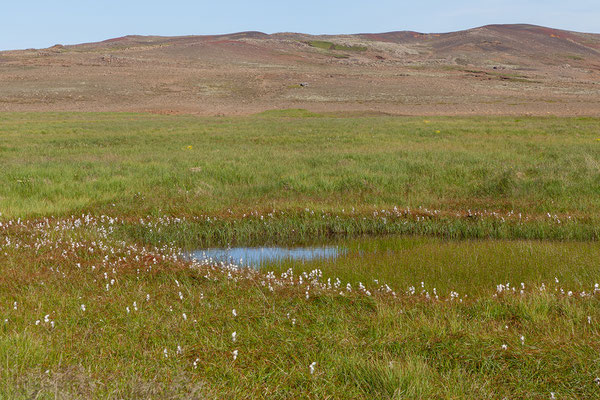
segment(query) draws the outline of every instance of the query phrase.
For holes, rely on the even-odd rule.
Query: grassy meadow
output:
[[[594,399],[600,397],[600,134],[599,118],[511,117],[395,117],[379,115],[319,114],[289,109],[245,117],[208,117],[102,113],[0,113],[0,398],[150,398],[565,399]],[[268,244],[334,243],[348,249],[348,255],[337,260],[267,265],[259,270],[188,260],[181,251],[209,246]]]
[[[129,216],[218,214],[230,209],[237,213],[277,209],[352,210],[370,211],[395,207],[422,207],[447,211],[483,210],[520,212],[527,215],[566,214],[581,218],[596,218],[600,203],[600,118],[469,118],[327,117],[300,111],[284,111],[243,118],[207,118],[130,114],[4,114],[0,116],[0,155],[3,167],[0,173],[0,209],[6,217],[60,216],[85,211]]]

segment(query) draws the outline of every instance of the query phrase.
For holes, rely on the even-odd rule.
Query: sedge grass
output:
[[[527,283],[527,293],[495,297],[493,286],[485,290],[480,279],[477,294],[450,302],[399,293],[399,298],[358,292],[358,283],[351,282],[356,293],[347,291],[343,280],[343,295],[313,289],[306,299],[303,285],[270,291],[263,278],[238,276],[228,277],[227,271],[191,268],[187,263],[161,259],[157,254],[124,248],[85,226],[74,230],[68,225],[65,239],[51,226],[41,243],[30,228],[9,237],[10,245],[3,245],[0,301],[3,306],[0,351],[3,362],[0,395],[10,398],[96,397],[301,398],[467,398],[548,397],[551,391],[567,398],[594,399],[599,390],[594,380],[600,372],[597,367],[599,311],[596,298],[581,298],[567,294],[568,289],[580,289],[583,284],[559,286],[550,281],[544,293]],[[313,362],[317,362],[314,375],[308,368]],[[232,331],[237,333],[236,343],[231,341]],[[239,355],[234,362],[231,355],[236,349]],[[592,280],[585,289],[593,291]],[[326,276],[336,271],[324,269]]]
[[[151,249],[112,239],[109,224],[89,217],[39,223],[15,222],[2,228],[0,291],[1,316],[0,333],[0,398],[137,398],[141,397],[202,398],[441,398],[499,399],[506,398],[565,398],[592,399],[598,396],[599,313],[598,288],[588,281],[586,294],[571,293],[568,284],[549,282],[544,286],[529,286],[522,292],[498,291],[493,287],[474,296],[439,296],[406,293],[400,290],[393,294],[367,281],[363,290],[355,283],[349,292],[344,281],[330,288],[320,273],[289,276],[191,264],[172,255],[173,248]]]
[[[418,236],[398,236],[394,235],[341,240],[331,243],[342,249],[347,249],[347,254],[331,259],[318,259],[302,263],[291,261],[264,264],[260,267],[265,271],[285,272],[290,267],[297,273],[318,269],[327,277],[337,277],[352,284],[384,282],[395,288],[406,290],[412,286],[419,292],[424,288],[431,292],[435,287],[438,294],[446,296],[452,291],[459,291],[461,295],[478,296],[486,294],[497,285],[509,283],[520,289],[521,282],[537,286],[545,282],[553,282],[557,280],[563,285],[577,291],[586,290],[591,282],[600,279],[600,245],[595,242],[564,242],[529,240],[451,240]]]
[[[593,118],[416,118],[321,115],[295,110],[237,118],[207,118],[129,114],[0,114],[0,398],[371,398],[462,399],[547,398],[594,399],[600,395],[598,277],[598,173],[600,120]],[[368,258],[313,264],[311,272],[289,264],[271,272],[193,264],[180,257],[178,248],[211,244],[296,243],[376,234],[417,234],[438,237],[368,238],[347,244],[380,252]]]
[[[395,206],[465,212],[469,210],[513,211],[530,215],[569,214],[575,217],[595,217],[600,206],[598,174],[600,120],[593,118],[438,117],[430,119],[398,117],[343,117],[294,112],[234,118],[206,118],[133,114],[3,114],[0,118],[0,211],[6,217],[62,216],[84,211],[117,214],[124,216],[221,214],[229,209],[240,213],[268,209],[304,209],[334,211],[357,209],[366,213]]]

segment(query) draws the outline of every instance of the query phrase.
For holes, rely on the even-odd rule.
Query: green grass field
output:
[[[368,47],[355,45],[347,46],[349,45],[336,44],[331,42],[325,41],[314,40],[308,42],[309,46],[326,50],[330,50],[353,51],[366,51]]]
[[[317,114],[298,109],[241,117],[162,116],[145,114],[61,113],[0,114],[0,398],[202,398],[579,399],[597,399],[600,395],[600,242],[600,118],[431,117]],[[180,250],[215,245],[322,243],[336,243],[349,249],[349,255],[336,261],[267,265],[257,271],[195,262],[182,258]]]
[[[528,215],[569,214],[579,217],[595,217],[600,206],[600,120],[589,118],[459,118],[327,117],[299,112],[272,112],[245,118],[206,118],[121,114],[3,114],[0,118],[0,154],[3,164],[0,174],[0,208],[6,217],[64,215],[85,210],[95,212],[142,216],[155,213],[185,215],[220,213],[229,208],[235,211],[306,208],[335,211],[353,208],[373,210],[394,207],[419,207],[462,212],[468,209],[521,212]]]

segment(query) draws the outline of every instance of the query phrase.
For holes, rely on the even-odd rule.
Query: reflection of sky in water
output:
[[[291,260],[308,261],[316,259],[334,258],[343,253],[343,251],[336,247],[330,246],[328,247],[312,247],[294,248],[272,247],[244,247],[224,249],[225,248],[213,248],[197,250],[189,253],[190,257],[199,260],[211,259],[217,262],[231,262],[240,265],[258,265],[286,260]]]

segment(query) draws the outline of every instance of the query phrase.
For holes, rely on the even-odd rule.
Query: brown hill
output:
[[[0,111],[40,110],[189,112],[203,114],[246,114],[274,108],[305,108],[317,111],[371,111],[407,114],[549,114],[600,115],[600,35],[565,31],[530,25],[490,25],[458,32],[426,34],[406,31],[375,34],[333,35],[316,36],[296,33],[267,34],[259,32],[245,32],[223,35],[171,37],[149,36],[127,36],[94,43],[69,46],[57,45],[47,49],[0,52]]]
[[[371,39],[406,44],[422,44],[438,54],[451,54],[462,51],[483,53],[496,52],[533,58],[550,54],[559,54],[559,52],[596,56],[600,55],[600,35],[572,32],[532,25],[521,25],[490,25],[463,31],[438,34],[425,34],[414,32],[393,32],[378,34],[364,34],[359,36]]]

